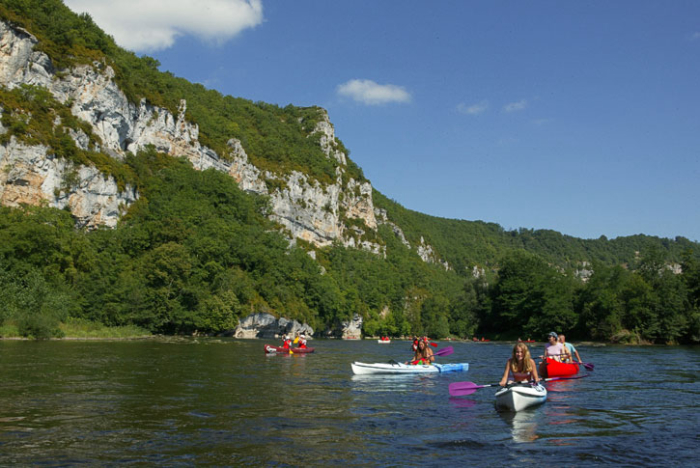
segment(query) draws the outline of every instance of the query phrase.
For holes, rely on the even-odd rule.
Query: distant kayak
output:
[[[551,377],[566,377],[570,376],[575,375],[579,372],[579,363],[562,363],[550,358],[546,358],[546,364],[544,368],[545,371],[542,377],[546,378]]]
[[[387,344],[391,343],[391,340],[378,340],[378,343],[381,344]]]
[[[289,354],[290,350],[294,354],[300,354],[313,353],[315,348],[291,348],[287,349],[287,348],[268,345],[264,345],[265,353],[270,353],[268,354],[274,353]]]
[[[511,411],[518,411],[544,403],[547,397],[547,391],[545,387],[540,384],[522,383],[516,383],[505,387],[497,391],[495,395],[495,407],[503,409],[507,409]]]
[[[449,364],[417,365],[409,365],[401,363],[367,363],[355,362],[351,364],[353,373],[358,375],[375,374],[414,374],[435,373],[458,372],[466,372],[469,367],[469,363]]]

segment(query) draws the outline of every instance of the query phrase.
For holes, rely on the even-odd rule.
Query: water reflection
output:
[[[419,391],[426,388],[431,388],[435,386],[435,380],[428,376],[404,375],[381,374],[375,375],[351,375],[352,389],[365,392],[392,392],[410,389],[414,391]]]
[[[456,397],[450,397],[449,400],[451,405],[455,408],[470,408],[475,406],[477,402],[471,399],[468,399]]]
[[[497,412],[500,416],[510,427],[513,441],[517,443],[524,443],[533,442],[539,438],[537,431],[539,415],[538,407],[530,409],[516,412],[506,411]]]

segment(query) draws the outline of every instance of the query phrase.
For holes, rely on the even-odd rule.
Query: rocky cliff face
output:
[[[364,225],[368,229],[376,229],[371,184],[350,179],[343,183],[343,175],[347,167],[346,155],[337,149],[333,126],[326,115],[313,131],[321,134],[320,143],[327,157],[336,159],[340,163],[334,184],[323,185],[300,172],[282,175],[261,171],[251,164],[240,141],[231,138],[229,145],[233,154],[233,161],[223,160],[215,151],[200,144],[198,126],[185,120],[186,103],[182,101],[177,115],[143,101],[137,104],[131,103],[115,83],[113,69],[103,64],[81,65],[57,74],[49,57],[33,49],[38,40],[23,29],[0,22],[0,85],[10,89],[24,84],[45,86],[60,103],[70,103],[73,114],[91,125],[94,134],[102,140],[100,151],[121,160],[127,152],[135,153],[149,145],[166,154],[187,157],[197,169],[215,168],[232,176],[244,190],[270,196],[273,208],[271,217],[287,229],[292,239],[302,239],[318,246],[326,246],[337,240],[347,246],[362,248],[379,253],[380,246],[361,239],[364,233],[357,225]],[[139,197],[132,188],[120,191],[112,177],[102,177],[93,167],[74,168],[43,146],[26,146],[13,139],[0,147],[0,202],[6,205],[16,205],[20,203],[41,204],[61,208],[68,206],[79,224],[85,226],[115,226],[122,212]],[[264,180],[284,178],[283,189],[268,190]],[[77,173],[77,182],[70,187],[62,185],[66,171]],[[348,229],[345,221],[350,219],[361,220]],[[82,137],[76,132],[73,137],[80,146]]]

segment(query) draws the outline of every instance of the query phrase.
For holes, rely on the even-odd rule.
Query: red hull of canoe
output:
[[[276,353],[289,354],[290,349],[293,354],[298,354],[313,353],[315,348],[294,348],[286,349],[282,347],[273,346],[269,345],[264,345],[265,353]]]
[[[552,359],[547,359],[546,372],[546,378],[557,377],[566,377],[576,375],[579,371],[579,364],[575,363],[564,363],[558,362]]]

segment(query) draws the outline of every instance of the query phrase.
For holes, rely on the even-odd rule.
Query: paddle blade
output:
[[[475,393],[478,389],[483,387],[471,382],[456,382],[449,385],[449,392],[451,396],[464,396],[469,395]]]
[[[586,370],[591,371],[595,370],[594,369],[594,364],[590,363],[583,363],[583,367],[584,366]]]
[[[297,344],[299,341],[299,337],[296,337],[293,342],[295,344]]]
[[[451,346],[435,351],[434,356],[444,356],[449,355],[453,353],[453,347]]]

